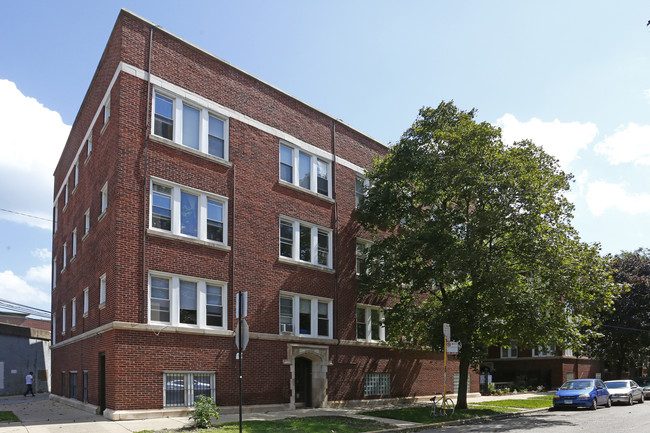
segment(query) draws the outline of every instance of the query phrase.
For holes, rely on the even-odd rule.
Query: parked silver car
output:
[[[650,398],[650,377],[639,377],[634,379],[634,380],[637,384],[643,388],[643,393],[645,398]]]
[[[636,400],[640,403],[644,403],[644,399],[643,388],[638,385],[634,380],[613,380],[609,381],[604,381],[610,393],[611,399],[614,404],[618,402],[632,405]]]

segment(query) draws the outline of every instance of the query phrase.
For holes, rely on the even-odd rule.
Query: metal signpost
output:
[[[447,343],[450,339],[450,325],[447,323],[443,323],[443,328],[444,342],[443,346],[444,350],[443,378],[443,397],[442,401],[443,407],[443,414],[447,415],[446,414],[446,390],[447,368]]]
[[[237,359],[239,360],[239,432],[242,433],[243,411],[243,389],[242,385],[243,381],[242,370],[242,352],[247,346],[249,339],[249,328],[244,318],[247,316],[248,292],[240,292],[237,293],[236,302],[236,318],[239,319],[235,334],[235,343],[238,349]]]

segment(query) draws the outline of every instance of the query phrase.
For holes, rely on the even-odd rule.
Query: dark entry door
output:
[[[306,358],[299,357],[295,359],[295,398],[296,406],[311,407],[312,403],[311,394],[312,396],[312,361]]]
[[[105,353],[103,352],[99,354],[99,372],[98,403],[101,415],[106,407],[105,396]]]

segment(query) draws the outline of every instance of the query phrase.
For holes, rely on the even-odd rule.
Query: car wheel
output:
[[[633,399],[631,395],[629,395],[628,398],[628,405],[632,406],[633,404]]]
[[[611,408],[612,404],[611,397],[608,397],[606,405],[607,408]]]
[[[597,410],[597,400],[595,397],[592,401],[591,409],[593,410]]]
[[[639,403],[644,403],[645,399],[643,394],[640,395]]]

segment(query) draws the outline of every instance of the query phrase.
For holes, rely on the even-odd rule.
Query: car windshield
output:
[[[610,388],[624,388],[628,387],[628,382],[626,381],[617,381],[613,382],[606,382],[607,387]]]
[[[562,390],[585,389],[592,388],[593,386],[593,381],[589,380],[577,380],[573,381],[569,381],[564,384],[561,388]]]

